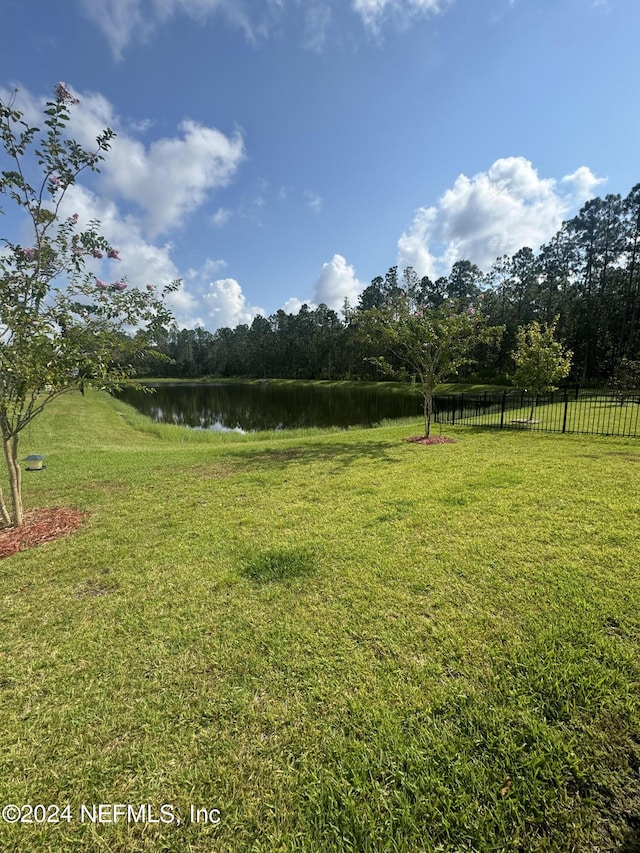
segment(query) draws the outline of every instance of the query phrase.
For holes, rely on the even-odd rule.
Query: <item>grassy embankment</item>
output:
[[[571,851],[634,849],[640,804],[640,576],[639,505],[640,441],[448,428],[457,444],[423,447],[401,441],[420,425],[238,437],[153,425],[122,404],[94,393],[59,400],[24,437],[22,451],[47,453],[47,471],[25,475],[26,505],[66,505],[88,511],[86,524],[74,535],[1,561],[0,802],[71,804],[71,821],[37,826],[0,824],[0,850],[24,853],[163,851],[186,853],[285,851],[376,853],[380,851]],[[182,824],[81,823],[81,803],[149,803],[157,820],[160,804],[174,804]],[[219,826],[189,823],[189,804],[221,810]]]
[[[389,381],[322,380],[290,379],[257,379],[226,377],[203,377],[195,379],[172,377],[157,378],[149,377],[143,377],[139,381],[157,384],[205,383],[238,384],[266,384],[279,386],[300,385],[306,385],[320,387],[351,387],[360,389],[367,388],[405,394],[411,391],[412,387],[409,382]],[[468,382],[442,383],[436,388],[436,393],[441,394],[496,392],[508,388],[512,390],[512,386],[487,384],[480,384]]]

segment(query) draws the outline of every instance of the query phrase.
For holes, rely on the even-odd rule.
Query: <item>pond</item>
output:
[[[329,386],[296,384],[278,385],[267,383],[195,383],[149,383],[156,393],[150,394],[132,389],[124,389],[117,396],[157,422],[176,424],[201,429],[245,432],[312,427],[342,427],[377,424],[380,420],[420,416],[420,397],[408,388],[406,392],[395,392],[386,388]]]

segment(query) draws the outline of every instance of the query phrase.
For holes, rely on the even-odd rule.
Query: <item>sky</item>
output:
[[[252,322],[254,317],[324,303],[337,311],[392,265],[411,266],[421,275],[446,275],[456,260],[469,259],[486,271],[497,256],[544,244],[592,196],[629,192],[640,180],[640,112],[638,108],[640,5],[637,0],[2,0],[0,96],[5,101],[17,87],[17,105],[34,124],[60,80],[80,99],[72,118],[73,136],[87,146],[108,125],[117,134],[100,172],[70,189],[64,212],[80,214],[80,224],[98,218],[104,235],[121,253],[110,280],[125,276],[132,287],[184,280],[170,303],[180,327],[214,329]],[[0,230],[21,227],[4,201]]]

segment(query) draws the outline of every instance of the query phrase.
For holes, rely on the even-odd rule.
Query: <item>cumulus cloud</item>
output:
[[[208,291],[204,296],[203,302],[208,316],[207,328],[212,329],[227,327],[233,328],[240,324],[246,324],[250,325],[256,315],[264,315],[265,311],[261,307],[249,305],[239,283],[232,277],[211,282],[208,287]]]
[[[314,310],[317,306],[310,300],[301,300],[296,297],[289,297],[281,308],[287,314],[298,314],[303,305],[306,304],[310,310]]]
[[[94,261],[90,266],[95,274],[107,281],[126,278],[130,286],[144,289],[148,283],[160,289],[182,276],[171,256],[172,244],[167,242],[162,245],[151,244],[144,237],[134,217],[122,214],[114,202],[98,196],[86,188],[76,184],[68,189],[61,208],[61,214],[66,217],[77,213],[79,217],[79,228],[85,228],[89,222],[96,219],[100,221],[100,232],[119,252],[121,261]],[[199,315],[200,308],[197,294],[183,282],[179,289],[168,297],[167,303],[173,311],[180,326],[189,327],[202,322]]]
[[[607,178],[597,178],[588,167],[582,166],[572,174],[562,178],[562,183],[568,186],[570,193],[574,196],[576,206],[595,196],[598,186],[606,182]]]
[[[154,238],[184,224],[190,215],[204,204],[215,190],[229,184],[245,156],[243,139],[238,132],[228,136],[215,128],[204,126],[187,118],[180,123],[178,136],[159,139],[147,146],[123,129],[122,124],[111,103],[99,93],[74,93],[81,102],[74,108],[69,128],[70,134],[86,147],[95,149],[96,137],[107,127],[114,129],[117,135],[101,168],[101,189],[120,201],[125,200],[142,211],[144,228],[148,237]],[[19,106],[29,121],[40,119],[46,98],[38,98],[26,91],[19,92]],[[213,216],[213,224],[223,224],[224,215],[219,212]]]
[[[401,269],[412,266],[420,276],[427,275],[431,278],[435,278],[437,260],[431,253],[429,246],[432,234],[437,222],[438,210],[434,207],[426,208],[422,207],[415,211],[414,218],[409,230],[403,233],[398,241],[399,259],[398,263]]]
[[[118,132],[99,175],[68,188],[60,209],[62,218],[78,213],[80,229],[96,219],[100,222],[100,232],[120,253],[121,261],[92,261],[89,270],[108,282],[125,277],[131,286],[143,289],[149,283],[161,288],[178,278],[184,277],[183,285],[167,299],[180,326],[204,325],[202,300],[205,293],[212,297],[206,305],[223,324],[242,322],[263,310],[247,305],[238,285],[210,289],[209,283],[225,264],[223,260],[206,259],[201,269],[191,269],[183,277],[172,257],[173,245],[168,240],[156,241],[159,235],[181,226],[195,209],[204,204],[212,191],[230,181],[244,155],[242,140],[238,134],[228,137],[217,130],[186,120],[180,125],[180,136],[159,140],[147,147],[121,128],[122,124],[109,101],[98,93],[79,94],[80,103],[73,109],[69,134],[89,149],[95,146],[95,138],[108,125]],[[46,97],[38,97],[21,88],[16,103],[29,124],[39,124]],[[0,88],[2,99],[7,100],[12,94]],[[220,225],[224,215],[218,211],[217,221]]]
[[[330,308],[337,311],[341,309],[345,298],[348,298],[351,304],[355,304],[358,296],[366,284],[357,279],[353,265],[348,264],[345,258],[339,254],[334,254],[333,258],[323,265],[319,276],[315,284],[313,300],[317,304],[324,303]]]
[[[257,314],[265,314],[264,309],[249,304],[239,283],[233,278],[214,278],[227,265],[223,259],[207,258],[200,268],[189,268],[183,276],[172,257],[173,246],[170,241],[155,242],[158,232],[179,226],[194,207],[203,203],[207,192],[229,179],[243,155],[240,137],[227,138],[217,130],[186,121],[181,126],[182,138],[160,140],[148,149],[124,132],[115,140],[94,186],[77,183],[68,188],[58,212],[63,219],[78,214],[78,227],[84,230],[91,221],[100,221],[100,232],[119,253],[121,260],[91,259],[87,269],[107,282],[125,278],[130,286],[144,290],[149,283],[160,289],[179,278],[184,279],[177,290],[167,300],[180,327],[189,328],[199,325],[211,329],[251,322]],[[88,147],[105,126],[118,127],[119,122],[110,103],[99,94],[82,96],[74,115],[70,134]],[[39,123],[45,99],[21,89],[18,106],[30,123]],[[220,225],[228,212],[220,208],[216,219]],[[0,90],[4,101],[11,95],[5,90]],[[136,206],[127,205],[133,199]]]
[[[157,140],[148,149],[140,142],[130,137],[120,137],[114,142],[105,173],[109,186],[121,196],[143,208],[149,233],[154,236],[181,224],[186,216],[202,205],[209,192],[228,184],[244,156],[243,142],[238,133],[229,138],[216,129],[203,126],[191,120],[184,120],[180,126],[181,136]]]
[[[346,297],[353,306],[357,301],[358,296],[366,284],[357,279],[354,267],[347,263],[346,259],[340,254],[334,254],[330,262],[323,263],[319,276],[314,285],[312,298],[303,300],[295,296],[290,297],[283,305],[283,310],[287,313],[297,314],[305,303],[311,310],[315,310],[321,303],[336,311],[341,311]]]
[[[435,206],[419,208],[409,228],[398,240],[398,262],[400,267],[413,266],[420,275],[435,276],[446,273],[455,261],[467,258],[486,270],[499,255],[513,253],[524,246],[536,249],[556,232],[568,213],[592,197],[594,189],[606,179],[597,178],[586,165],[559,181],[549,178],[541,178],[531,162],[521,156],[498,159],[488,171],[479,173],[470,178],[462,174],[441,197]]]

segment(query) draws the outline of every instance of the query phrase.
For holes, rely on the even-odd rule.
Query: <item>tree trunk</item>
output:
[[[13,508],[13,522],[15,526],[21,526],[23,523],[23,512],[21,492],[21,471],[17,457],[18,453],[18,435],[12,436],[4,436],[3,441],[4,451],[8,474]]]
[[[7,509],[4,498],[4,496],[1,486],[0,488],[0,515],[4,524],[7,525],[11,525],[11,517]]]
[[[424,408],[425,430],[425,437],[429,439],[430,433],[430,428],[432,413],[432,396],[430,392],[426,392],[424,395]]]

